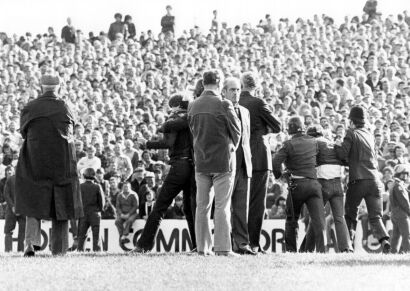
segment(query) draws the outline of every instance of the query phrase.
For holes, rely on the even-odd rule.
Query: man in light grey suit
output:
[[[190,104],[188,111],[188,118],[193,138],[193,143],[195,162],[195,175],[197,187],[197,204],[195,225],[198,254],[203,255],[212,254],[212,235],[210,225],[210,217],[213,198],[211,188],[213,185],[215,196],[214,235],[214,250],[216,255],[235,256],[232,250],[230,235],[231,230],[230,219],[231,198],[235,174],[236,157],[235,152],[239,144],[241,133],[241,126],[232,104],[229,100],[223,100],[219,92],[220,88],[221,78],[217,70],[204,72],[203,80],[204,90],[202,94]]]
[[[225,80],[222,93],[225,98],[231,101],[237,114],[237,116],[241,122],[241,138],[236,153],[236,171],[232,196],[232,230],[233,250],[240,254],[258,255],[252,250],[250,246],[248,228],[249,197],[250,179],[252,176],[252,167],[250,143],[250,115],[248,110],[242,106],[239,105],[239,101],[241,90],[240,80],[234,77],[230,77]]]

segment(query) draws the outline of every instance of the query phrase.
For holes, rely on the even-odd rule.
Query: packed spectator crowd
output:
[[[120,193],[135,195],[138,206],[138,217],[147,218],[168,169],[167,150],[145,150],[147,140],[157,139],[161,136],[157,130],[165,121],[169,112],[168,99],[173,93],[182,92],[186,95],[193,95],[197,83],[206,69],[218,69],[226,76],[239,77],[243,72],[254,71],[260,77],[259,98],[264,98],[284,125],[292,114],[303,116],[306,126],[321,124],[328,139],[343,137],[348,124],[347,116],[352,105],[362,105],[368,110],[379,156],[379,166],[385,185],[387,203],[389,190],[393,182],[394,166],[400,163],[409,163],[410,137],[409,119],[410,93],[410,16],[406,13],[382,18],[380,14],[365,13],[362,17],[345,18],[342,24],[325,15],[315,16],[313,20],[299,18],[294,23],[284,18],[275,23],[268,14],[256,27],[246,23],[232,27],[218,19],[218,13],[214,11],[210,29],[205,33],[197,26],[178,35],[174,34],[174,17],[171,13],[171,8],[167,7],[167,15],[161,19],[162,32],[155,36],[152,31],[142,32],[138,35],[130,15],[115,14],[115,22],[111,24],[108,31],[95,35],[91,32],[86,36],[67,19],[67,25],[61,30],[61,37],[50,27],[47,33],[35,35],[27,33],[23,36],[0,34],[0,143],[1,147],[0,192],[4,186],[5,177],[11,174],[16,163],[22,138],[19,132],[20,111],[27,102],[37,97],[40,92],[39,79],[46,70],[54,70],[62,80],[60,94],[76,115],[75,142],[79,173],[88,168],[95,168],[97,181],[104,191],[106,201],[102,218],[115,218]],[[284,218],[287,187],[284,181],[269,177],[266,218]],[[184,218],[182,200],[178,195],[166,218]],[[268,137],[273,156],[287,136],[285,131]],[[386,202],[386,217],[388,217],[388,206]],[[1,203],[6,204],[3,196]]]

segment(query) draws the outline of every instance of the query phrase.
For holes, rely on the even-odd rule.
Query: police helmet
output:
[[[318,137],[323,136],[323,130],[322,126],[318,125],[312,125],[307,129],[306,134],[313,137]]]

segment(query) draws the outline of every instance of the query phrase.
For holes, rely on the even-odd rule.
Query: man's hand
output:
[[[15,208],[16,207],[12,206],[12,211],[15,215]]]

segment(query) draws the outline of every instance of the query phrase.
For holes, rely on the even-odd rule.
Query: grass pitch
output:
[[[135,255],[100,253],[70,254],[64,257],[53,257],[46,253],[33,258],[23,258],[20,254],[0,255],[0,290],[7,290],[258,290],[408,290],[410,286],[410,255],[350,254],[272,254],[254,257],[244,256],[237,258],[215,257],[202,257],[184,254],[159,254]]]

